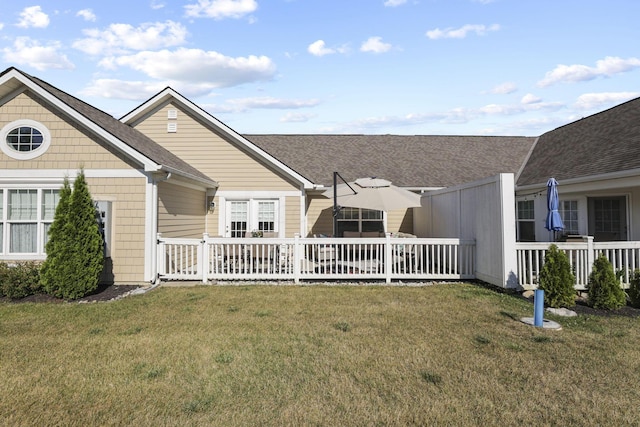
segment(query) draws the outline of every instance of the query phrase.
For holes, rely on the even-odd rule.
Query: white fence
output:
[[[585,290],[594,261],[600,254],[604,254],[612,264],[614,272],[619,275],[622,287],[628,287],[631,275],[636,269],[640,269],[640,241],[593,242],[593,238],[589,236],[581,242],[556,242],[557,247],[568,255],[569,261],[576,278],[576,289]],[[545,255],[551,243],[546,242],[516,243],[517,259],[517,274],[521,286],[526,289],[532,289],[537,287],[539,275],[543,265]]]
[[[396,238],[389,235],[379,238],[242,238],[211,238],[205,234],[202,239],[164,238],[158,234],[158,274],[162,280],[198,280],[206,283],[211,280],[290,280],[294,281],[335,279],[348,280],[385,280],[388,284],[393,280],[475,279],[475,242],[449,238],[428,239],[420,238]]]

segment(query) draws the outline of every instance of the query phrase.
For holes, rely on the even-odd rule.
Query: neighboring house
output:
[[[470,136],[324,135],[241,135],[169,87],[164,89],[119,120],[42,81],[12,67],[0,74],[0,260],[44,259],[47,234],[64,176],[73,177],[83,167],[93,197],[105,219],[105,234],[114,283],[144,283],[157,279],[157,236],[201,239],[203,235],[240,238],[257,229],[281,237],[306,236],[332,233],[332,199],[321,195],[332,183],[334,170],[347,180],[371,176],[387,179],[396,185],[420,193],[461,185],[495,175],[519,173],[517,192],[519,213],[528,212],[517,222],[521,238],[532,237],[545,241],[541,227],[545,214],[544,195],[546,180],[553,175],[561,184],[560,193],[568,225],[575,216],[577,234],[594,233],[602,239],[616,221],[610,220],[604,229],[603,220],[616,209],[622,215],[640,210],[629,208],[640,199],[635,183],[640,161],[635,152],[637,138],[638,99],[546,134],[540,137]],[[412,209],[384,213],[344,207],[338,219],[356,230],[370,229],[417,234]],[[618,228],[619,237],[639,239],[640,230]],[[594,166],[581,169],[587,158],[593,158]]]
[[[546,182],[552,176],[559,182],[560,212],[564,220],[565,230],[558,237],[569,235],[594,235],[594,241],[611,241],[640,240],[640,97],[558,128],[540,136],[516,180],[517,232],[520,241],[550,241],[555,237],[543,227],[547,211],[546,200]]]
[[[205,202],[207,192],[213,192],[218,183],[141,133],[97,109],[45,83],[14,68],[9,68],[0,75],[0,260],[44,259],[48,227],[52,222],[60,188],[66,175],[73,180],[77,171],[83,167],[93,199],[99,202],[105,218],[107,248],[114,281],[122,283],[140,283],[152,281],[155,277],[156,234],[165,230],[187,237],[201,236],[205,226]]]

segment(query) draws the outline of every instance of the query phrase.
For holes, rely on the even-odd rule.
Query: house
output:
[[[517,227],[519,241],[550,241],[570,235],[592,235],[595,241],[619,241],[640,240],[640,97],[606,110],[581,119],[541,135],[536,141],[516,180]],[[543,228],[547,211],[546,198],[546,182],[551,177],[555,177],[559,184],[560,211],[565,227],[563,236],[555,236]]]
[[[167,87],[118,120],[39,79],[12,67],[0,73],[0,260],[44,259],[47,234],[64,176],[72,178],[83,167],[92,195],[104,220],[106,248],[114,283],[149,283],[158,277],[158,238],[203,239],[203,235],[238,238],[259,230],[281,238],[333,233],[332,200],[321,194],[331,185],[334,170],[347,180],[370,176],[382,177],[401,187],[426,195],[504,173],[517,176],[518,230],[522,239],[544,236],[538,229],[546,211],[541,195],[548,176],[554,176],[560,181],[566,219],[573,218],[573,201],[577,205],[579,234],[601,230],[590,226],[587,211],[602,212],[614,198],[627,207],[637,200],[632,184],[638,165],[605,162],[581,175],[581,160],[570,166],[572,151],[604,159],[608,150],[594,156],[603,127],[618,131],[617,138],[630,138],[629,129],[638,126],[622,118],[635,109],[622,106],[618,113],[601,112],[602,118],[592,124],[593,117],[581,120],[575,130],[571,124],[537,138],[497,136],[299,135],[241,135],[174,90]],[[345,229],[417,233],[414,209],[383,212],[344,208],[338,217]],[[614,138],[620,159],[633,156],[631,148]],[[548,144],[563,152],[550,159]],[[511,177],[511,202],[507,203],[513,214],[513,181]],[[637,238],[627,229],[626,238]],[[593,215],[594,225],[603,222]]]

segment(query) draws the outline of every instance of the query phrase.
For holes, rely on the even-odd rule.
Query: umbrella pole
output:
[[[336,237],[337,227],[337,213],[338,215],[337,208],[338,210],[337,201],[337,180],[338,172],[334,171],[333,174],[333,237]]]

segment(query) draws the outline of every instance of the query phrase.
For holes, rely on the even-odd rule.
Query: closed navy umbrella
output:
[[[564,230],[564,225],[561,217],[558,211],[559,203],[557,187],[558,183],[554,178],[550,178],[547,183],[547,202],[548,212],[545,223],[545,228],[550,231],[557,231]]]

